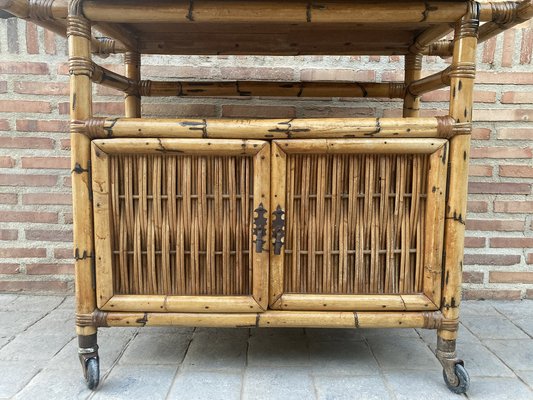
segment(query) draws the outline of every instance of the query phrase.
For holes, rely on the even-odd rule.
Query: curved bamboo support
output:
[[[411,82],[405,91],[414,97],[416,96],[420,96],[425,93],[444,88],[450,85],[450,76],[449,76],[451,69],[449,67],[442,71]]]
[[[212,327],[270,327],[343,328],[421,328],[432,329],[445,328],[452,331],[457,330],[458,320],[446,320],[440,311],[404,312],[372,312],[292,311],[276,311],[270,310],[260,313],[166,313],[144,312],[108,312],[97,310],[93,313],[76,315],[76,323],[81,326],[93,326],[104,327],[129,326],[134,327],[157,326]]]
[[[422,56],[419,54],[409,54],[405,56],[405,63],[404,82],[407,88],[414,81],[420,79],[422,66]],[[418,117],[419,113],[420,101],[419,97],[408,90],[406,90],[403,105],[403,117]]]
[[[470,124],[457,124],[448,116],[443,117],[413,118],[350,118],[270,119],[176,119],[96,118],[84,121],[80,120],[71,122],[73,129],[84,133],[91,138],[129,138],[133,137],[190,138],[286,139],[327,138],[402,138],[449,138],[453,136],[469,133]]]

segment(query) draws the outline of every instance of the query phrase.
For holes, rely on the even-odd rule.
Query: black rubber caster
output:
[[[444,370],[443,373],[444,380],[449,390],[457,394],[461,394],[466,393],[469,387],[470,383],[470,378],[463,364],[458,363],[454,365],[454,370],[457,381],[454,386],[449,380]]]
[[[87,386],[90,390],[96,389],[99,383],[99,377],[100,373],[99,366],[99,359],[95,357],[86,360],[85,363],[84,373]]]

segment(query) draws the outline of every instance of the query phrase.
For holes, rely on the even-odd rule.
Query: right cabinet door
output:
[[[440,305],[442,270],[442,256],[448,153],[446,140],[429,138],[425,139],[344,139],[284,140],[274,141],[272,146],[271,207],[274,212],[271,219],[270,307],[274,309],[296,310],[436,310]]]

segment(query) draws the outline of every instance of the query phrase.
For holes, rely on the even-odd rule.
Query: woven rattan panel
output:
[[[112,240],[114,289],[116,294],[215,295],[246,295],[251,293],[251,226],[253,215],[253,157],[221,157],[160,155],[111,155],[110,159],[111,189],[111,225],[114,231]]]
[[[286,293],[321,293],[328,294],[413,293],[422,291],[423,275],[424,233],[428,161],[429,155],[310,155],[292,154],[287,156],[287,174],[286,239],[284,280]]]

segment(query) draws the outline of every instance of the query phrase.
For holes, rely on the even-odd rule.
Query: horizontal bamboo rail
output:
[[[130,326],[134,327],[151,326],[220,327],[268,327],[347,328],[415,328],[438,329],[443,328],[451,330],[457,330],[458,320],[445,320],[440,311],[405,312],[335,312],[313,311],[268,311],[261,313],[163,313],[139,312],[106,312],[98,310],[91,314],[77,314],[76,321],[77,326],[98,326],[103,327]]]
[[[459,134],[470,134],[470,124],[457,124],[448,116],[441,117],[415,118],[344,118],[286,119],[181,119],[95,118],[85,121],[71,121],[71,128],[92,138],[127,138],[131,137],[190,138],[243,138],[256,139],[357,138],[381,137],[408,138],[449,138]]]

